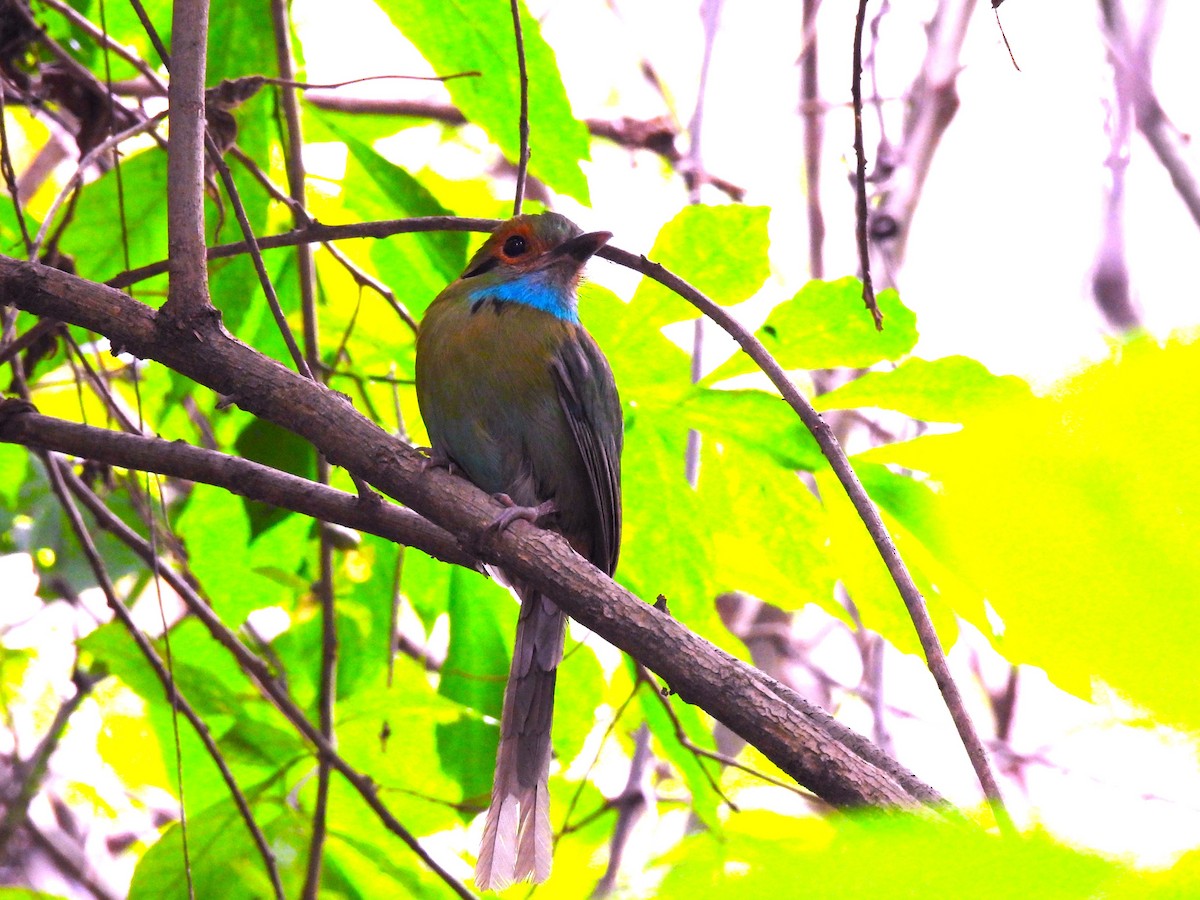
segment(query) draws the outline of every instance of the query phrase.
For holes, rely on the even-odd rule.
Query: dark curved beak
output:
[[[582,234],[568,240],[556,247],[552,252],[555,257],[567,256],[575,260],[578,264],[582,265],[603,247],[612,237],[611,232],[602,231]]]

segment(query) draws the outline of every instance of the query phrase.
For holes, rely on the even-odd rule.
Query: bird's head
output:
[[[459,280],[459,285],[473,306],[490,301],[523,303],[553,314],[565,320],[577,323],[576,292],[583,266],[613,236],[608,232],[582,233],[581,229],[564,216],[550,211],[537,215],[520,215],[500,225],[475,254]]]

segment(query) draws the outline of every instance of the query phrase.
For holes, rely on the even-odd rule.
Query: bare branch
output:
[[[876,302],[871,276],[867,221],[868,215],[866,184],[866,161],[863,136],[861,79],[862,73],[862,40],[867,0],[859,0],[853,43],[853,56],[852,93],[855,129],[854,142],[856,157],[856,236],[863,287],[863,300],[873,319],[877,329],[882,330],[883,318]]]
[[[948,668],[943,650],[926,608],[924,599],[903,562],[875,506],[866,493],[831,429],[803,396],[778,363],[758,340],[724,309],[660,265],[610,246],[603,249],[598,255],[625,265],[650,277],[687,300],[730,334],[768,377],[812,434],[866,527],[903,599],[932,673],[998,821],[1007,831],[1012,828],[982,743],[962,703],[961,696]]]
[[[167,200],[168,208],[168,243],[171,274],[165,313],[175,317],[186,327],[202,309],[211,308],[205,253],[204,165],[206,128],[205,81],[208,28],[208,0],[179,0],[173,4],[171,77],[169,85],[171,120],[168,142]]]
[[[421,551],[437,559],[470,568],[478,568],[480,564],[462,550],[452,535],[410,510],[386,502],[364,503],[359,497],[251,461],[186,444],[73,423],[32,413],[0,416],[0,440],[114,465],[219,486],[237,495],[372,534]]]
[[[520,14],[520,0],[510,0],[517,59],[520,97],[519,120],[519,151],[513,213],[514,217],[521,213],[525,192],[527,172],[530,150],[529,108],[528,97],[529,84]]]
[[[1171,179],[1172,183],[1192,218],[1200,227],[1200,186],[1185,159],[1180,145],[1187,142],[1171,124],[1157,97],[1149,80],[1148,69],[1140,70],[1137,64],[1138,51],[1121,14],[1118,0],[1101,0],[1102,9],[1110,6],[1114,11],[1111,21],[1105,16],[1105,37],[1114,65],[1124,70],[1134,91],[1135,122]],[[1149,4],[1147,22],[1153,22],[1158,2]]]
[[[820,0],[803,0],[803,49],[801,55],[801,106],[804,128],[804,162],[805,190],[809,245],[809,275],[816,280],[824,278],[823,250],[825,234],[825,226],[820,199],[820,165],[825,111],[820,104],[818,57],[818,37],[816,29],[816,17]]]

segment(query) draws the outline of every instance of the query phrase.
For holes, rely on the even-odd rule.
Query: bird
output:
[[[620,459],[623,443],[623,411],[609,362],[579,319],[577,289],[585,263],[611,239],[609,231],[585,232],[563,215],[549,212],[519,215],[499,225],[470,260],[464,272],[432,301],[418,327],[414,377],[419,408],[429,436],[431,463],[458,472],[508,507],[492,524],[499,529],[522,517],[559,532],[575,551],[611,577],[617,565],[621,533]],[[504,576],[521,602],[513,655],[504,697],[492,793],[475,870],[475,883],[480,890],[499,890],[518,880],[545,881],[551,872],[552,842],[548,787],[556,668],[562,659],[566,616],[554,602],[518,579]]]

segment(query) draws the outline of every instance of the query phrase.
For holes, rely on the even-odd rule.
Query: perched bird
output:
[[[498,227],[471,260],[463,274],[436,297],[421,322],[416,345],[416,388],[420,409],[430,437],[432,459],[446,464],[511,507],[496,523],[501,528],[517,517],[532,519],[561,533],[575,550],[609,575],[616,569],[621,529],[620,462],[624,424],[614,379],[604,354],[579,322],[576,291],[584,265],[612,236],[606,232],[585,233],[559,213],[518,216]],[[562,657],[566,616],[553,602],[521,582],[509,579],[521,602],[513,659],[505,694],[493,789],[475,873],[478,888],[498,890],[517,880],[544,881],[550,874],[552,836],[547,788],[556,669]]]

